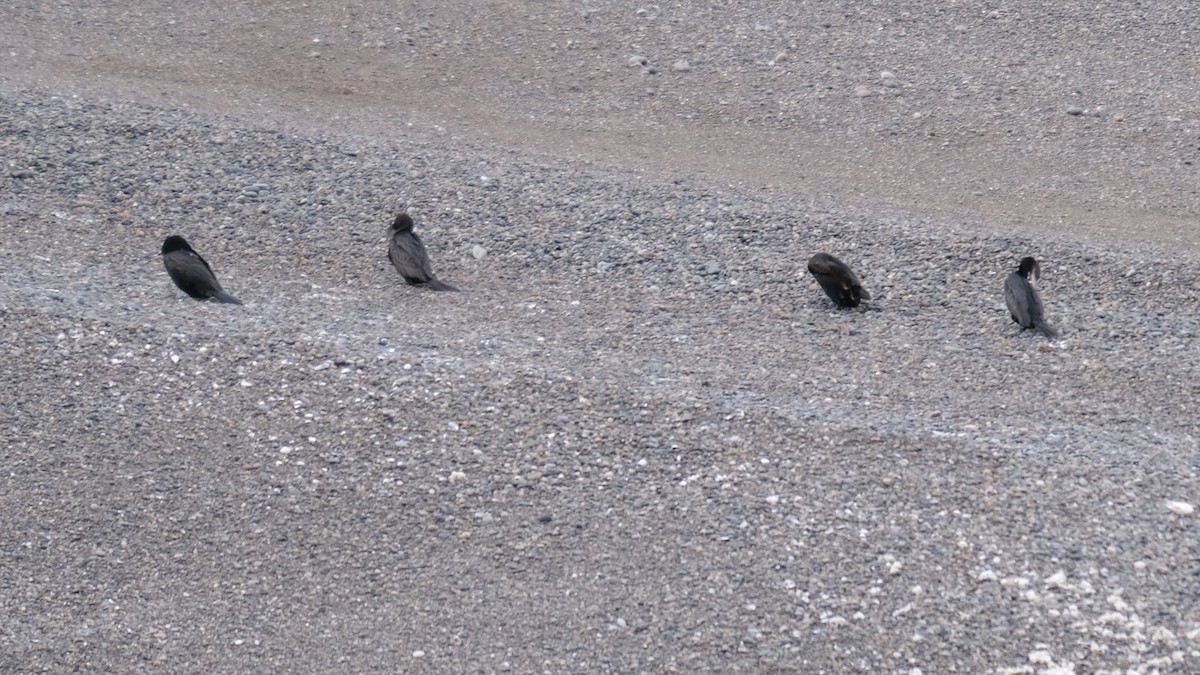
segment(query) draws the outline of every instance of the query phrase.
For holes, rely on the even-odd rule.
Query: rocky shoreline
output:
[[[9,86],[0,113],[3,353],[4,477],[4,671],[129,669],[160,664],[188,670],[413,671],[1186,672],[1200,664],[1200,538],[1186,505],[1198,502],[1199,263],[1135,246],[959,230],[942,222],[822,211],[777,195],[535,158],[436,136],[314,134],[200,111],[82,101]],[[385,259],[388,216],[409,207],[441,277],[466,292],[440,295],[405,286]],[[1052,343],[1018,332],[1005,311],[1000,284],[1023,254],[1041,259],[1047,315],[1064,335]],[[170,284],[157,252],[167,234],[184,234],[244,308],[194,302]],[[820,249],[850,262],[874,297],[867,311],[835,311],[803,266]]]

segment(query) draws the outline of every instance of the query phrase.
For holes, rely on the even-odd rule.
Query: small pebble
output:
[[[1040,665],[1053,665],[1054,663],[1052,656],[1048,651],[1038,650],[1030,653],[1028,657],[1029,661],[1032,663]]]
[[[1063,588],[1067,582],[1067,576],[1063,571],[1060,570],[1043,581],[1048,588]]]
[[[1194,507],[1191,503],[1180,501],[1171,500],[1171,501],[1166,502],[1166,507],[1172,512],[1178,515],[1185,516],[1191,516],[1194,512]]]

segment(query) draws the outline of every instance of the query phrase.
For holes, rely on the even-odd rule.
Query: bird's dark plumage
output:
[[[409,285],[424,285],[436,291],[457,291],[458,289],[437,279],[432,272],[430,261],[424,246],[420,239],[413,231],[413,220],[407,213],[398,214],[390,227],[391,236],[389,244],[388,259]]]
[[[161,250],[164,264],[169,275],[176,285],[191,297],[199,299],[213,299],[223,303],[242,304],[239,300],[224,291],[206,261],[194,251],[183,237],[172,235],[165,240]]]
[[[1036,329],[1049,339],[1055,338],[1059,333],[1045,321],[1043,308],[1039,294],[1033,284],[1040,276],[1040,265],[1033,257],[1025,257],[1020,262],[1018,269],[1007,277],[1004,286],[1005,301],[1014,322],[1018,323],[1024,329]]]
[[[862,300],[870,300],[871,296],[862,286],[858,278],[849,267],[837,258],[827,253],[816,253],[808,262],[808,269],[818,282],[824,291],[839,307],[848,308],[857,307]]]

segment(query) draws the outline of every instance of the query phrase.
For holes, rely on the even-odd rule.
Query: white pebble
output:
[[[1064,588],[1067,581],[1067,576],[1063,571],[1059,570],[1054,574],[1044,580],[1045,586],[1053,588]]]
[[[1119,595],[1115,593],[1107,597],[1107,601],[1117,610],[1121,612],[1129,612],[1131,608]]]
[[[449,478],[449,483],[457,483],[462,481],[466,479],[466,475],[462,470],[457,470],[450,473]]]
[[[1042,650],[1038,650],[1030,653],[1028,657],[1031,663],[1042,665],[1053,665],[1054,662],[1051,654],[1047,651]]]
[[[1157,643],[1161,642],[1176,643],[1178,640],[1177,636],[1167,628],[1159,626],[1155,627],[1151,635],[1151,640]]]
[[[487,255],[488,252],[487,249],[480,245],[477,244],[472,247],[471,253],[477,260],[482,258]]]
[[[677,72],[685,72],[690,71],[692,67],[689,62],[685,59],[680,59],[673,64],[672,69]]]
[[[1194,506],[1187,502],[1171,500],[1166,502],[1167,509],[1178,515],[1185,516],[1192,515],[1194,512]]]

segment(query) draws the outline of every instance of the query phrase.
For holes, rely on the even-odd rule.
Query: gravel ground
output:
[[[352,4],[98,0],[83,4],[16,3],[0,26],[0,79],[126,101],[214,108],[252,120],[283,120],[321,133],[337,129],[393,137],[399,129],[471,139],[559,157],[592,159],[624,169],[774,190],[829,208],[862,208],[866,218],[893,209],[952,222],[978,222],[988,231],[1016,228],[1038,235],[1053,227],[1103,238],[1113,247],[1137,238],[1197,252],[1196,222],[1200,219],[1200,89],[1194,82],[1200,58],[1200,18],[1185,4],[1018,0],[998,4],[847,1],[630,3],[595,0],[360,0]]]
[[[389,670],[420,667],[441,670],[732,670],[1006,672],[1005,667],[1186,671],[1200,663],[1196,518],[1172,513],[1167,501],[1197,502],[1197,265],[1069,244],[959,234],[911,222],[864,222],[739,193],[589,169],[542,166],[511,155],[400,140],[299,136],[184,112],[98,105],[10,92],[5,100],[3,145],[8,165],[3,268],[5,456],[5,666],[11,670],[118,669],[177,663],[199,670]],[[441,295],[405,287],[384,257],[389,212],[411,203],[440,275],[467,292]],[[1026,251],[1045,259],[1044,295],[1061,342],[1015,334],[999,292],[1004,275]],[[169,284],[156,249],[167,233],[187,235],[245,307],[194,302]],[[834,311],[802,267],[810,251],[831,249],[853,263],[877,298],[870,311]]]
[[[870,207],[848,192],[845,208],[694,165],[659,172],[653,162],[572,160],[427,128],[297,118],[294,98],[272,113],[192,109],[134,98],[117,104],[62,75],[62,94],[9,63],[0,112],[0,409],[5,475],[0,483],[0,671],[417,672],[1190,673],[1200,671],[1200,564],[1197,394],[1200,390],[1200,259],[1172,237],[1034,234],[979,215],[983,223]],[[389,215],[410,207],[441,278],[465,292],[433,293],[405,286],[385,258]],[[1002,279],[1028,253],[1041,259],[1048,318],[1064,335],[1052,343],[1016,330],[1003,307]],[[170,284],[157,251],[167,234],[184,234],[244,307],[195,302]],[[851,263],[875,298],[866,311],[836,311],[803,268],[818,249]],[[1168,188],[1183,165],[1139,165],[1150,192],[1095,205],[1112,217],[1163,187],[1159,224],[1176,222],[1196,206]],[[691,70],[673,70],[675,57],[618,45],[623,61],[595,78],[702,75],[706,59],[686,52]],[[1029,214],[1108,170],[1104,161],[1090,174],[1030,196]],[[630,7],[623,21],[654,21],[654,7]],[[625,62],[632,51],[662,68],[653,75]],[[1116,134],[1095,146],[1102,155],[1127,142]],[[1034,158],[1064,150],[1053,144],[1027,146]],[[661,133],[703,133],[697,120]],[[530,116],[556,114],[531,96]],[[1019,163],[995,183],[1021,180]],[[1128,153],[1162,152],[1158,140]],[[697,30],[722,28],[708,13]]]

